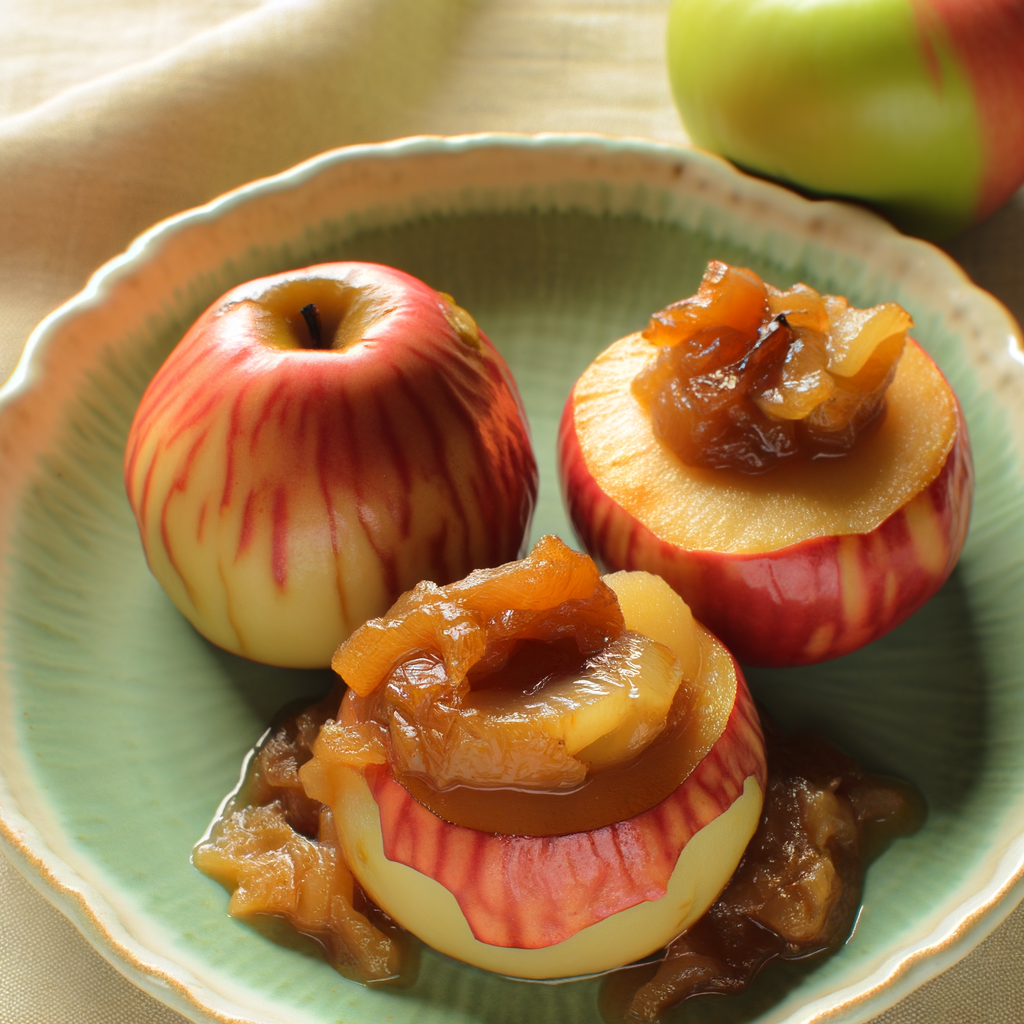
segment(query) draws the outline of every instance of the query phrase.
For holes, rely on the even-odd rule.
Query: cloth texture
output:
[[[11,372],[35,323],[82,287],[92,272],[153,223],[253,179],[273,174],[328,148],[416,134],[484,131],[594,131],[687,141],[669,93],[662,53],[668,0],[89,0],[0,0],[0,381]],[[0,1024],[182,1024],[182,1018],[127,982],[0,856]],[[1021,1024],[1024,1020],[1024,908],[1020,908],[966,959],[877,1019],[877,1024]],[[947,246],[973,278],[1024,320],[1024,191],[994,216]]]

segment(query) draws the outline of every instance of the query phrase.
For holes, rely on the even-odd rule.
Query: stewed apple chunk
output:
[[[403,597],[385,617],[367,623],[338,651],[333,664],[351,688],[342,703],[340,721],[327,728],[320,742],[335,763],[360,768],[371,758],[403,776],[418,777],[439,792],[455,786],[506,787],[552,791],[577,789],[591,773],[626,763],[648,747],[666,728],[684,677],[683,660],[693,679],[698,638],[691,617],[680,600],[666,613],[669,645],[627,628],[614,590],[602,580],[593,561],[547,536],[525,560],[478,572],[444,588],[425,581]]]
[[[320,945],[333,967],[345,975],[368,983],[402,980],[412,968],[404,934],[362,894],[341,852],[331,809],[305,796],[297,771],[311,756],[310,746],[339,701],[336,692],[271,732],[254,757],[242,790],[228,801],[206,835],[194,848],[192,859],[197,868],[232,891],[229,914],[244,920],[279,918]]]
[[[656,313],[642,336],[660,350],[632,381],[633,394],[649,410],[655,434],[687,465],[760,473],[795,455],[841,455],[851,450],[860,435],[879,419],[884,409],[885,393],[893,379],[912,320],[903,308],[891,302],[863,310],[852,308],[845,298],[821,294],[801,283],[784,292],[764,283],[754,272],[715,261],[709,264],[697,294]]]
[[[335,968],[365,981],[385,981],[401,976],[400,946],[354,906],[355,881],[338,848],[338,840],[329,808],[320,807],[320,827],[315,841],[292,829],[279,802],[264,806],[247,806],[224,820],[214,835],[195,849],[192,859],[199,869],[232,890],[229,912],[237,918],[251,919],[261,915],[280,917],[322,946]]]
[[[768,782],[761,822],[729,884],[705,916],[668,946],[660,963],[607,977],[601,1003],[607,1024],[637,1024],[661,1020],[672,1005],[702,993],[729,994],[744,991],[771,959],[798,960],[836,948],[846,941],[857,919],[865,867],[894,839],[915,833],[925,819],[923,799],[907,782],[865,774],[858,765],[822,740],[808,735],[785,736],[768,718],[764,722],[769,764]]]

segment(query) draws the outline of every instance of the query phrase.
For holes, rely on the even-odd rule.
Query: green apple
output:
[[[946,237],[995,210],[1024,182],[1024,3],[1005,0],[673,0],[668,27],[668,67],[676,101],[692,141],[758,173],[819,193],[864,201],[878,208],[902,228],[931,237]]]

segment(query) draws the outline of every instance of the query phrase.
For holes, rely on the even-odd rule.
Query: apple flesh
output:
[[[862,200],[875,205],[905,229],[935,237],[947,237],[1001,206],[1024,180],[1024,22],[1019,5],[998,0],[834,0],[795,4],[788,0],[674,0],[668,26],[668,65],[675,99],[691,140],[752,170],[825,194]]]
[[[880,426],[845,457],[787,466],[757,477],[685,466],[653,434],[650,417],[630,391],[630,383],[658,350],[635,334],[615,343],[582,374],[566,404],[559,435],[559,462],[564,495],[572,522],[585,548],[608,569],[643,569],[662,576],[742,662],[777,666],[808,664],[845,654],[885,634],[937,592],[955,563],[967,532],[974,471],[962,411],[951,389],[925,351],[909,340],[887,396],[887,412]]]
[[[399,923],[437,950],[485,969],[520,977],[555,978],[598,972],[626,964],[658,950],[699,918],[726,885],[759,821],[764,787],[764,757],[759,725],[745,686],[741,685],[726,731],[694,772],[668,799],[638,817],[592,832],[556,837],[516,837],[481,832],[446,823],[416,801],[382,769],[364,774],[347,767],[336,772],[328,795],[339,825],[345,857],[364,890]]]
[[[522,977],[555,978],[599,971],[622,965],[659,949],[704,913],[730,878],[759,820],[766,775],[763,741],[756,710],[737,664],[721,644],[690,617],[674,614],[684,603],[659,580],[645,573],[619,573],[604,579],[618,596],[626,628],[666,644],[687,667],[704,754],[685,778],[668,796],[632,817],[596,829],[559,835],[520,835],[482,831],[446,821],[422,804],[381,764],[356,769],[332,760],[326,726],[300,776],[308,796],[331,806],[347,862],[363,888],[393,918],[436,949],[486,969]]]
[[[478,567],[500,564],[519,555],[536,499],[537,474],[522,406],[508,367],[469,315],[445,295],[398,270],[371,264],[334,262],[253,281],[228,292],[198,319],[156,374],[143,397],[129,433],[124,466],[126,486],[151,569],[179,609],[205,637],[229,651],[269,664],[298,667],[328,666],[336,646],[364,621],[385,611],[398,596],[423,578],[447,583]]]

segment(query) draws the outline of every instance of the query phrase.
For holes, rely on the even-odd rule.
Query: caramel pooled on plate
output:
[[[270,732],[255,756],[243,788],[192,853],[194,866],[232,891],[229,914],[250,921],[279,918],[320,946],[331,965],[346,976],[364,983],[411,982],[417,963],[411,939],[362,893],[342,855],[330,809],[304,795],[297,771],[311,756],[311,746],[325,721],[337,708],[341,693],[337,691]]]
[[[858,913],[865,866],[895,837],[914,833],[924,821],[924,803],[913,787],[897,780],[865,775],[857,764],[819,738],[802,735],[785,737],[762,710],[761,717],[767,745],[768,785],[761,821],[732,880],[705,916],[668,946],[659,965],[624,969],[608,978],[602,1000],[603,1015],[612,1024],[658,1021],[670,1007],[696,995],[742,993],[770,960],[799,959],[835,949],[848,939]]]

